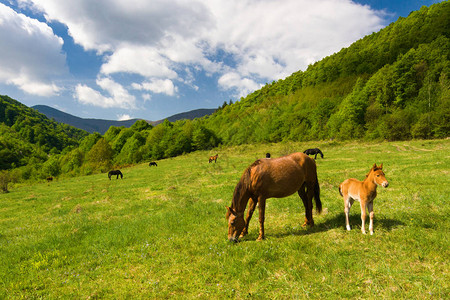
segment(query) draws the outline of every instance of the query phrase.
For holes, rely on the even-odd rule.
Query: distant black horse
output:
[[[319,148],[315,148],[313,149],[308,149],[303,152],[308,155],[313,155],[315,154],[314,160],[315,158],[316,160],[317,154],[320,154],[322,159],[324,156],[320,149]]]
[[[123,179],[123,175],[120,170],[111,170],[113,171],[109,171],[108,176],[111,181],[111,176],[116,175],[118,176],[116,178],[117,180],[120,174],[121,179]]]
[[[271,156],[271,154],[270,153],[266,153],[266,158],[270,158]]]
[[[150,161],[149,166],[157,166],[157,163],[155,162],[151,162]]]

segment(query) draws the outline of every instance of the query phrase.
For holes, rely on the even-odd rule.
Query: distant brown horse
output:
[[[377,186],[380,185],[387,189],[389,184],[382,169],[383,164],[377,167],[375,163],[367,175],[363,182],[353,178],[347,179],[339,185],[339,192],[344,199],[346,222],[346,229],[351,230],[349,223],[349,211],[355,200],[360,201],[362,225],[361,230],[363,234],[366,234],[365,228],[366,210],[366,206],[369,213],[370,220],[369,229],[371,236],[373,233],[373,219],[374,215],[373,208],[373,201],[377,194]]]
[[[248,232],[249,223],[257,203],[259,208],[259,233],[258,240],[264,239],[264,231],[265,209],[266,199],[274,197],[277,198],[283,198],[297,192],[302,200],[305,208],[305,222],[303,226],[309,225],[314,226],[312,214],[313,203],[311,198],[315,197],[316,211],[321,212],[322,206],[320,199],[320,189],[317,177],[316,164],[313,159],[302,153],[294,153],[287,156],[272,159],[266,158],[257,160],[245,170],[234,191],[231,207],[227,207],[226,219],[228,220],[228,240],[237,242],[239,237],[245,236]],[[244,212],[248,202],[249,206],[245,220],[244,219]]]
[[[218,157],[218,154],[217,154],[213,156],[210,156],[209,159],[209,163],[213,162],[212,161],[216,162]]]

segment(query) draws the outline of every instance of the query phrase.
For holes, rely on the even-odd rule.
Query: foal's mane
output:
[[[366,179],[370,174],[372,172],[374,172],[378,170],[382,170],[382,168],[378,166],[377,167],[376,165],[372,167],[366,175]]]

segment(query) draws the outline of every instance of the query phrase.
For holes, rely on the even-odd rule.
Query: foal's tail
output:
[[[314,195],[316,207],[316,211],[319,213],[321,213],[322,209],[322,204],[320,198],[320,188],[319,183],[317,177],[315,182],[314,189]]]
[[[339,187],[339,192],[342,197],[343,195],[341,188],[341,184]]]

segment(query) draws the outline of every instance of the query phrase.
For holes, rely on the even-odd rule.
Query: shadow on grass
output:
[[[296,227],[292,228],[284,228],[278,232],[272,233],[266,231],[266,235],[277,238],[294,235],[295,236],[299,236],[312,234],[321,232],[325,232],[333,229],[340,228],[344,231],[345,229],[345,213],[341,213],[331,218],[327,219],[322,223],[316,223],[314,227],[300,228]],[[378,219],[375,216],[374,223],[374,230],[383,230],[390,231],[396,227],[405,225],[405,223],[399,220],[382,218]],[[351,228],[359,230],[361,229],[361,218],[360,214],[355,214],[350,216],[349,220]],[[367,216],[366,221],[366,231],[368,231],[369,222],[369,218]],[[246,239],[250,239],[247,236]]]

